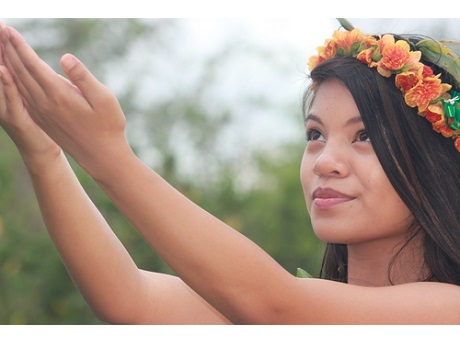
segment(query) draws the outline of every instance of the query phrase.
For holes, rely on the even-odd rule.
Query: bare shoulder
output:
[[[297,303],[301,300],[305,303],[303,306],[299,303],[290,306],[299,314],[290,317],[299,317],[297,323],[342,324],[460,324],[460,286],[442,283],[428,282],[422,282],[383,287],[368,287],[358,286],[317,279],[297,279],[296,289]]]

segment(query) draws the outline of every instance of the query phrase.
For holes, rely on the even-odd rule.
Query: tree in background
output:
[[[113,88],[127,116],[129,139],[138,155],[188,197],[255,241],[292,274],[299,266],[315,274],[319,266],[322,246],[312,233],[305,207],[299,176],[300,159],[304,148],[302,122],[299,104],[283,103],[268,94],[253,93],[225,100],[227,94],[221,87],[225,78],[229,78],[238,60],[269,69],[274,73],[284,73],[275,51],[268,51],[243,41],[229,41],[217,51],[200,62],[178,53],[179,46],[185,43],[183,22],[179,20],[63,19],[30,19],[7,22],[22,32],[41,57],[57,70],[59,58],[65,51],[77,55],[101,81]],[[100,324],[92,314],[70,279],[46,233],[26,172],[14,147],[5,134],[0,132],[0,324]],[[137,263],[143,269],[172,273],[87,175],[74,164],[79,179]],[[264,145],[256,144],[246,130],[251,120],[269,118],[269,114],[281,118],[287,125],[299,128],[292,140],[275,140],[272,133],[264,133],[267,137]],[[239,84],[259,76],[240,69]],[[173,67],[166,67],[165,62],[176,59]],[[161,74],[171,82],[167,84],[156,74]],[[200,67],[192,71],[191,66],[198,63]],[[163,75],[168,68],[175,73]]]

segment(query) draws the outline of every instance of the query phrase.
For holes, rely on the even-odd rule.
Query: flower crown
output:
[[[407,105],[413,108],[417,107],[419,115],[426,118],[432,125],[433,129],[447,138],[453,138],[456,149],[460,152],[460,92],[452,90],[452,85],[441,82],[440,74],[435,75],[430,67],[420,62],[422,55],[424,59],[442,68],[453,77],[455,87],[460,90],[460,60],[456,54],[443,43],[432,40],[422,40],[415,44],[416,51],[411,51],[411,45],[405,40],[395,40],[394,36],[390,34],[379,36],[365,35],[359,29],[348,26],[342,24],[348,31],[334,31],[332,39],[326,39],[324,46],[317,47],[318,55],[311,56],[308,63],[311,72],[319,64],[338,55],[343,56],[351,56],[366,64],[371,68],[376,68],[378,73],[386,78],[395,75],[395,85],[402,93]]]

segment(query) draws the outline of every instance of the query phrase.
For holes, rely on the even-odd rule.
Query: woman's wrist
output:
[[[30,152],[23,150],[19,149],[19,152],[30,175],[33,176],[37,176],[41,175],[45,173],[56,164],[60,162],[65,157],[64,153],[59,146],[55,145],[55,146],[49,148],[48,150],[39,152]]]
[[[83,160],[79,160],[78,158],[74,157],[83,169],[100,185],[110,186],[112,182],[116,181],[120,175],[124,175],[126,170],[131,168],[139,159],[128,144],[116,147],[112,145],[109,150],[104,151],[100,150],[98,151],[97,156],[87,157]]]

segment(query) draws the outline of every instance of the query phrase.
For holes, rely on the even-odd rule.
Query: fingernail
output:
[[[64,68],[68,70],[72,69],[77,63],[78,61],[73,55],[69,54],[65,54],[62,59],[62,63]]]

